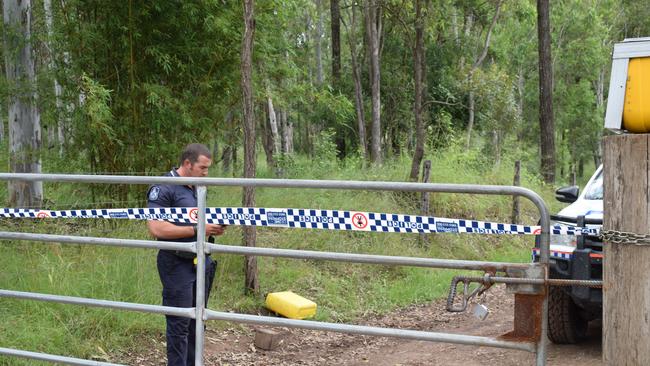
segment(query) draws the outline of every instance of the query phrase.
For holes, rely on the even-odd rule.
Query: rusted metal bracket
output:
[[[537,280],[541,280],[542,284],[526,283],[506,283],[506,288],[509,294],[527,294],[532,295],[543,294],[545,290],[544,289],[543,281],[545,278],[545,270],[543,266],[539,265],[531,265],[531,267],[525,269],[517,268],[510,268],[506,269],[507,276],[510,278],[521,278]]]

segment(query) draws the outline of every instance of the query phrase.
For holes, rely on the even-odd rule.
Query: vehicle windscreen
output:
[[[586,187],[585,194],[585,199],[590,200],[603,200],[603,183],[602,170],[591,183]]]

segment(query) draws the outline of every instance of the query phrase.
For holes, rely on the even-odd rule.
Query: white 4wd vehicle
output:
[[[576,343],[585,337],[589,320],[602,319],[602,289],[581,286],[557,287],[551,286],[549,294],[549,322],[548,335],[550,340],[556,343]],[[550,250],[550,277],[562,279],[593,280],[602,280],[603,242],[596,236],[551,235]],[[600,166],[592,176],[581,195],[578,186],[563,187],[556,191],[556,199],[561,202],[572,203],[555,215],[551,215],[551,225],[562,224],[574,226],[601,227],[603,218],[603,187],[602,166]],[[537,240],[533,253],[533,261],[539,261],[539,244]]]

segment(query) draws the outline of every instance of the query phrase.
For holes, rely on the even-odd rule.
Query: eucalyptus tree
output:
[[[315,41],[315,48],[316,70],[316,79],[319,86],[323,84],[324,80],[323,67],[322,44],[322,40],[324,35],[324,19],[322,0],[315,0],[316,9],[317,23]]]
[[[357,9],[358,5],[354,2],[348,7],[349,25],[348,27],[344,21],[350,53],[350,65],[354,87],[354,96],[357,125],[358,143],[358,149],[364,160],[368,160],[368,152],[365,115],[363,87],[362,86],[362,74],[357,47],[358,39],[357,34]]]
[[[341,50],[340,29],[341,31],[340,22],[340,7],[339,0],[330,0],[331,37],[331,41],[332,47],[331,46],[332,58],[331,62],[332,66],[332,83],[336,86],[339,82],[341,74]]]
[[[244,178],[254,178],[256,170],[256,149],[255,144],[256,136],[254,110],[254,101],[252,76],[253,44],[255,28],[254,7],[254,0],[244,0],[244,29],[241,50],[241,82],[243,113],[244,137]],[[257,273],[257,264],[256,257],[252,256],[245,256],[245,288],[255,293],[259,292],[259,283]],[[255,207],[255,187],[243,187],[243,199],[242,203],[244,207]],[[246,246],[256,246],[256,232],[255,227],[250,226],[243,229],[243,244]]]
[[[41,173],[41,159],[40,155],[41,141],[40,114],[37,105],[35,62],[32,50],[32,8],[30,0],[4,0],[3,5],[4,33],[4,50],[6,76],[9,89],[9,106],[8,111],[9,133],[9,171],[15,173]],[[9,198],[9,204],[14,207],[40,207],[43,197],[42,182],[9,182],[8,184]]]
[[[650,8],[646,0],[618,0],[616,3],[612,4],[608,1],[610,8],[613,8],[622,13],[622,16],[618,17],[616,24],[620,27],[621,32],[619,38],[631,38],[646,37],[650,36],[650,25],[648,21],[650,14]]]
[[[0,110],[0,142],[1,144],[4,140],[5,136],[5,120],[3,117],[3,112],[1,107]]]
[[[495,6],[495,11],[489,26],[486,32],[481,52],[476,57],[472,62],[472,65],[470,66],[467,78],[469,86],[468,87],[469,91],[468,96],[468,119],[467,130],[466,149],[470,148],[471,137],[475,118],[475,92],[473,84],[473,77],[477,70],[483,63],[488,53],[493,30],[499,18],[501,8],[502,0],[497,0]],[[472,28],[468,25],[467,30]]]
[[[63,156],[63,147],[65,143],[65,133],[63,103],[63,92],[62,87],[56,75],[54,78],[54,91],[56,104],[56,140],[59,145],[59,155]],[[43,0],[45,20],[47,33],[47,39],[46,43],[48,51],[49,62],[48,66],[51,71],[55,71],[55,51],[53,39],[54,30],[53,29],[53,15],[51,3],[51,0]],[[54,141],[54,128],[48,129],[50,144]]]
[[[366,0],[363,8],[364,13],[369,65],[369,74],[371,89],[372,118],[371,123],[371,134],[370,155],[372,163],[377,164],[382,164],[381,139],[382,130],[381,127],[381,74],[380,49],[381,39],[383,32],[383,15],[382,0]]]
[[[425,90],[425,77],[424,75],[426,63],[426,57],[424,41],[424,37],[426,6],[429,1],[424,0],[424,12],[423,9],[423,0],[414,0],[415,14],[415,44],[413,48],[413,62],[415,95],[413,107],[416,135],[416,143],[410,173],[410,179],[417,182],[419,175],[419,169],[424,152],[425,128],[422,114],[423,112],[423,94]]]
[[[575,4],[556,3],[552,15],[552,21],[555,25],[553,34],[554,72],[554,108],[555,116],[557,173],[559,178],[568,178],[574,173],[582,177],[585,163],[599,164],[599,141],[603,123],[604,109],[604,91],[606,74],[609,70],[613,34],[611,30],[615,22],[602,1],[596,0],[588,0]],[[571,8],[571,15],[565,13]]]
[[[555,179],[555,133],[553,115],[553,77],[551,53],[550,5],[548,0],[537,0],[537,8],[538,18],[537,22],[538,32],[539,68],[539,101],[540,117],[539,115],[540,129],[541,170],[543,179],[547,183],[554,183]]]

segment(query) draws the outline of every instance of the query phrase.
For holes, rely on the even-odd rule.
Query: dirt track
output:
[[[343,334],[291,329],[278,329],[286,334],[282,345],[275,351],[262,351],[253,347],[254,331],[252,326],[234,325],[230,328],[220,331],[208,330],[206,341],[205,365],[418,365],[534,365],[534,355],[526,352],[493,348],[373,337],[347,335]],[[468,313],[455,314],[446,312],[442,300],[426,306],[415,306],[399,310],[385,316],[365,319],[361,324],[377,326],[490,336],[497,336],[512,330],[512,296],[506,295],[504,287],[495,287],[486,294],[485,303],[490,309],[490,314],[485,321],[478,320]],[[598,327],[592,327],[588,341],[578,346],[563,346],[549,344],[548,365],[579,366],[601,365],[601,335]],[[164,365],[164,340],[154,340],[147,351],[130,352],[119,357],[121,362],[134,365]]]

